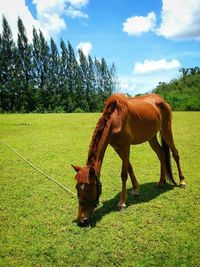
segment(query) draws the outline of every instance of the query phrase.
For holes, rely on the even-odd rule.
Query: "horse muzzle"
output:
[[[84,218],[80,220],[78,220],[78,226],[83,227],[89,227],[90,226],[90,222],[91,222],[90,218],[84,217],[86,218]]]

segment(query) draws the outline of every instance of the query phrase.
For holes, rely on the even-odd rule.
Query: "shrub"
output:
[[[78,109],[77,107],[74,111],[74,113],[84,113],[85,111],[78,107]]]

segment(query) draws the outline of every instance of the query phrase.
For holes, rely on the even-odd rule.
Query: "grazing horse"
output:
[[[160,95],[153,94],[137,97],[128,97],[122,94],[113,94],[107,101],[102,115],[97,124],[93,134],[89,150],[86,167],[72,166],[77,173],[75,178],[77,182],[76,186],[79,204],[78,211],[78,224],[81,226],[87,226],[90,222],[92,212],[99,203],[99,198],[102,192],[101,188],[100,175],[101,168],[105,152],[108,144],[111,145],[122,160],[122,167],[121,171],[122,189],[118,206],[120,210],[126,207],[127,192],[126,191],[126,182],[129,173],[132,184],[132,195],[139,195],[139,185],[133,171],[132,165],[129,160],[130,150],[130,145],[140,144],[148,141],[151,147],[155,152],[160,162],[160,179],[158,183],[158,187],[162,187],[166,182],[166,176],[175,186],[176,184],[173,178],[170,160],[170,149],[178,169],[180,183],[180,187],[185,187],[186,185],[179,161],[179,155],[173,140],[171,125],[171,118],[172,112],[170,107]],[[162,145],[159,144],[157,137],[157,132],[160,132]]]

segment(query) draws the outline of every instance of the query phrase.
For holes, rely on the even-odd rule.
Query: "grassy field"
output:
[[[173,124],[174,138],[180,154],[182,166],[188,186],[186,189],[174,188],[169,185],[164,189],[156,189],[156,183],[159,178],[159,162],[148,144],[132,147],[131,158],[140,186],[140,196],[132,198],[130,194],[130,180],[128,184],[128,204],[125,212],[117,212],[116,207],[121,186],[120,175],[121,162],[118,157],[110,147],[107,149],[101,174],[101,180],[103,184],[102,204],[95,210],[94,218],[96,223],[93,228],[79,228],[76,223],[77,207],[77,200],[30,167],[4,145],[0,143],[0,197],[1,209],[0,228],[1,232],[0,243],[0,266],[126,266],[175,266],[200,266],[200,177],[199,173],[200,163],[200,113],[190,112],[178,112],[173,114]],[[74,172],[69,164],[85,165],[89,145],[92,133],[100,114],[49,114],[41,115],[35,114],[19,115],[0,115],[0,138],[6,141],[27,159],[48,174],[54,177],[64,185],[75,192]],[[175,180],[178,181],[177,171],[173,163]]]

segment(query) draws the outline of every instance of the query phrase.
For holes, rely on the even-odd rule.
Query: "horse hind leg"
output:
[[[163,128],[161,132],[161,136],[162,138],[166,143],[169,147],[172,152],[172,155],[176,163],[177,168],[178,170],[179,178],[180,182],[179,185],[181,188],[185,188],[186,187],[185,178],[184,178],[180,164],[180,159],[178,151],[176,147],[175,146],[172,133],[171,127],[171,123],[169,123],[167,129]]]
[[[160,179],[157,185],[160,189],[161,188],[166,184],[166,169],[165,158],[165,154],[162,148],[158,142],[156,135],[155,137],[154,135],[153,139],[150,140],[149,143],[152,149],[153,149],[157,156],[160,162]]]
[[[132,165],[131,164],[129,160],[129,164],[128,171],[131,181],[132,185],[132,189],[131,193],[134,197],[135,196],[139,195],[139,185],[135,175],[133,171]]]

